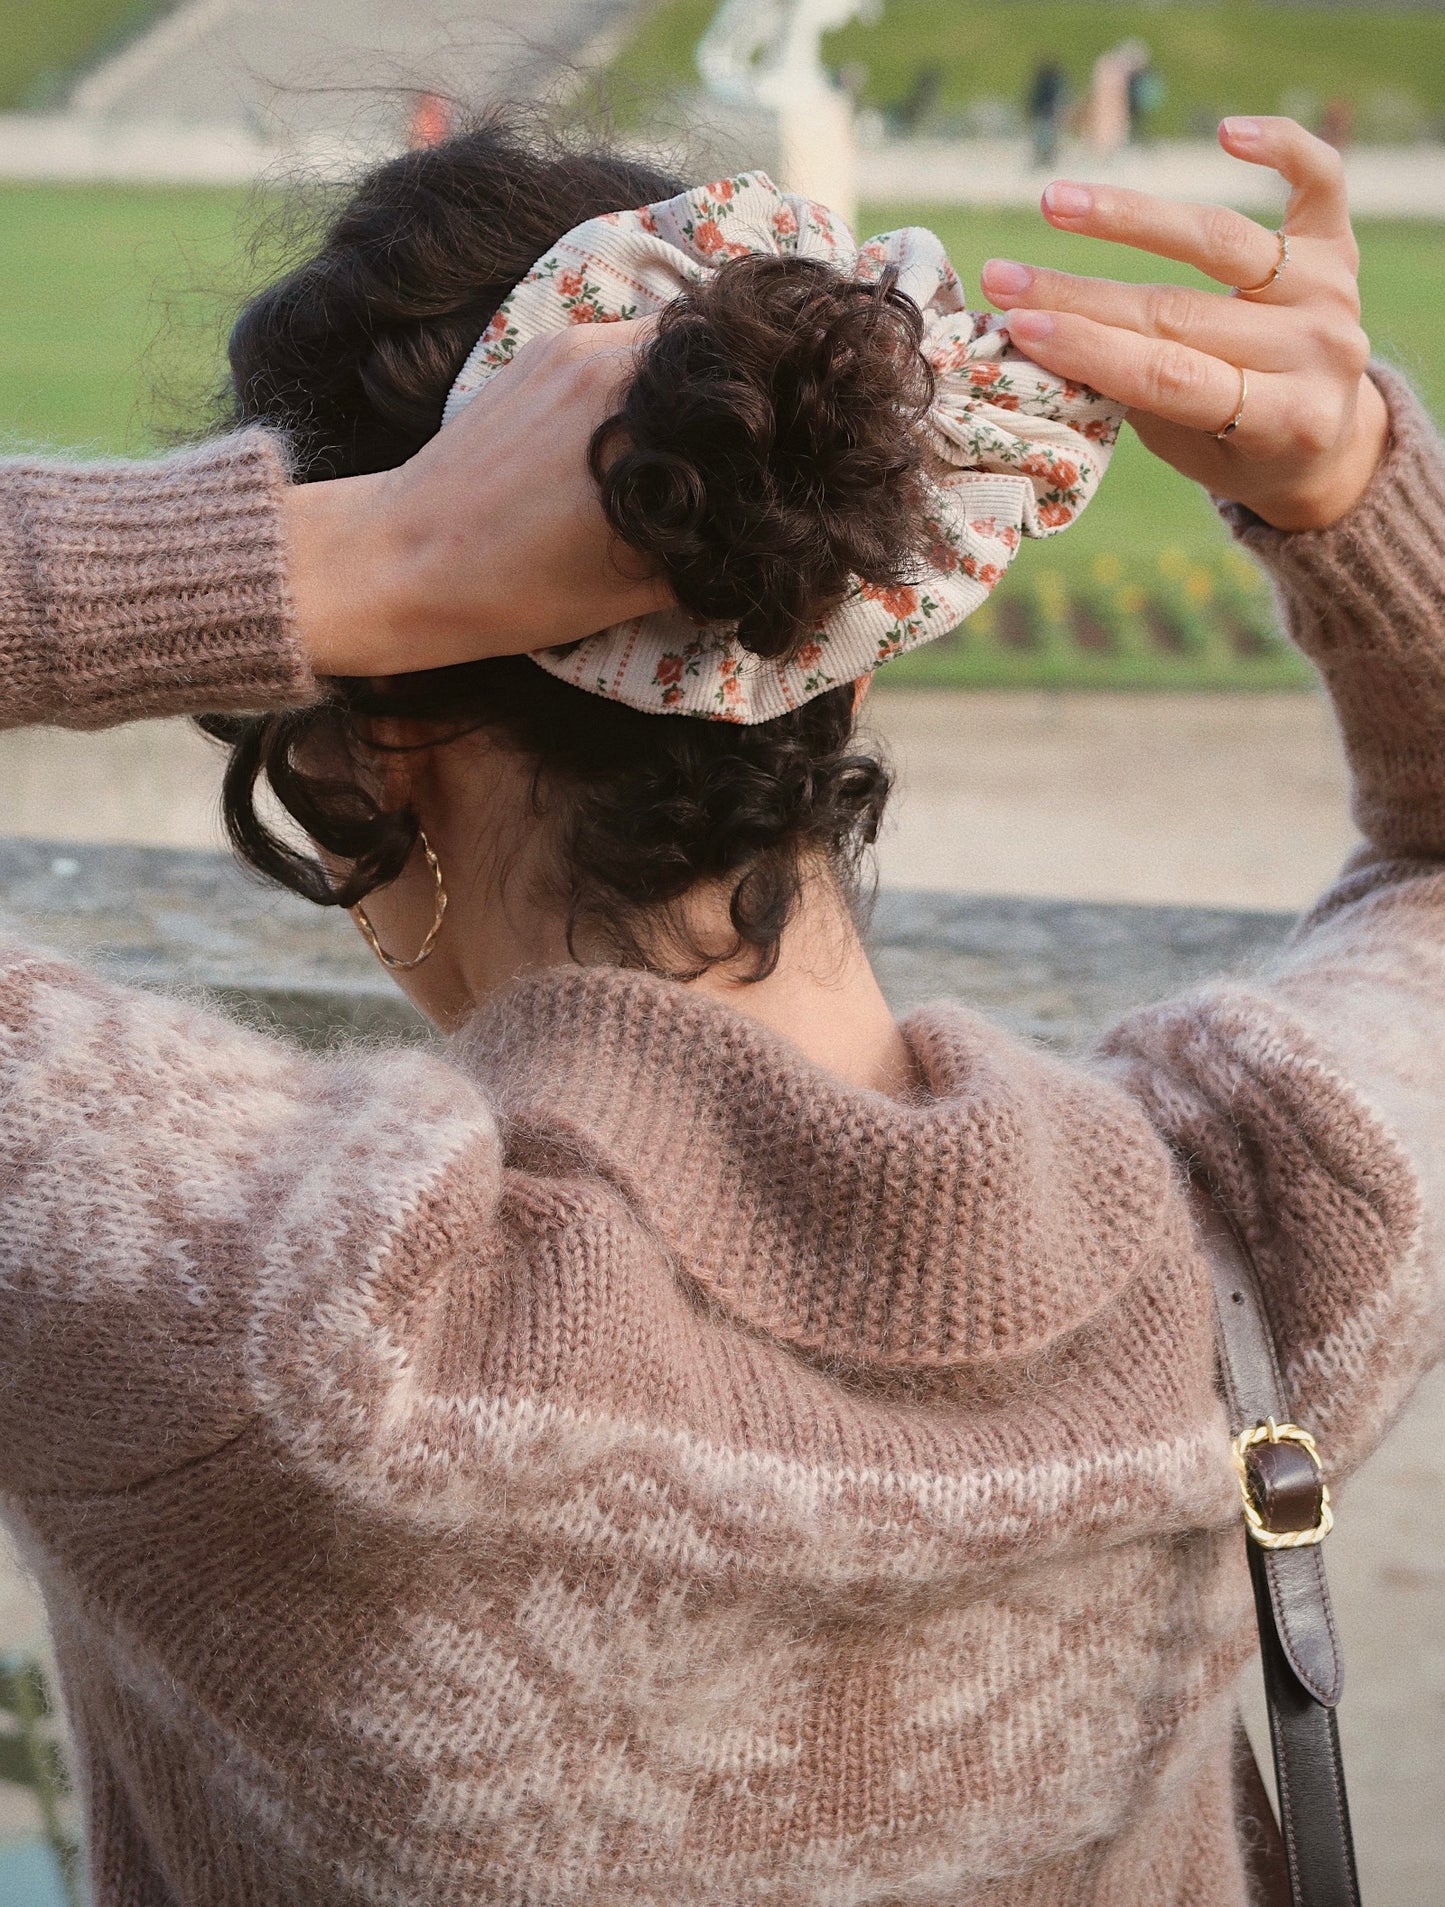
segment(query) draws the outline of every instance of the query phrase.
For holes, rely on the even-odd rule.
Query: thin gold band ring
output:
[[[1234,287],[1231,294],[1237,297],[1253,297],[1269,289],[1283,274],[1287,268],[1290,260],[1289,239],[1281,227],[1274,233],[1279,243],[1279,254],[1274,267],[1267,278],[1257,285],[1245,287]]]
[[[1238,402],[1233,414],[1225,425],[1220,430],[1210,433],[1217,441],[1225,441],[1236,431],[1243,415],[1248,397],[1248,387],[1247,372],[1241,367],[1239,372],[1240,378],[1240,390]]]

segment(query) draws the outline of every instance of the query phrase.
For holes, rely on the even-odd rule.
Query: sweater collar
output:
[[[1102,1080],[1021,1043],[972,1012],[947,1004],[919,1010],[901,1025],[925,1086],[907,1102],[844,1083],[819,1068],[784,1038],[714,998],[660,977],[608,966],[558,970],[519,981],[486,1004],[456,1044],[458,1062],[483,1080],[500,1109],[510,1165],[522,1170],[583,1170],[612,1182],[666,1247],[679,1271],[742,1323],[812,1353],[891,1366],[935,1367],[1026,1355],[1083,1325],[1126,1283],[1155,1236],[1170,1171],[1162,1145],[1134,1103]]]

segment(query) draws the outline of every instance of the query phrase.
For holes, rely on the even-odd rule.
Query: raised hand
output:
[[[384,473],[294,486],[288,497],[293,593],[301,638],[319,674],[385,676],[562,643],[668,604],[672,593],[610,530],[586,459],[592,431],[611,413],[650,321],[580,326],[524,344],[514,360],[407,463]]]
[[[1322,528],[1343,516],[1364,492],[1389,436],[1384,400],[1366,373],[1370,344],[1360,324],[1359,255],[1349,220],[1341,159],[1334,149],[1285,117],[1224,120],[1219,137],[1226,152],[1278,171],[1292,188],[1281,234],[1223,206],[1181,203],[1111,186],[1053,182],[1043,196],[1044,215],[1058,228],[1124,244],[1194,266],[1235,295],[1172,285],[1133,285],[992,259],[981,274],[985,294],[1009,314],[1009,332],[1018,348],[1043,366],[1125,403],[1130,422],[1148,448],[1217,495],[1239,501],[1277,528]]]

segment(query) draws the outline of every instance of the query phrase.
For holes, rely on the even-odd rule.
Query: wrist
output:
[[[396,673],[405,650],[399,564],[384,502],[385,473],[295,485],[288,491],[285,506],[290,558],[289,574],[298,635],[314,671],[323,676]]]
[[[1351,432],[1335,454],[1317,462],[1307,477],[1276,494],[1239,499],[1271,527],[1286,531],[1317,531],[1329,528],[1349,514],[1368,489],[1388,446],[1390,431],[1388,407],[1377,385],[1367,375],[1362,381]]]

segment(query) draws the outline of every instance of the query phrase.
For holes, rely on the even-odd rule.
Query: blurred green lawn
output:
[[[57,447],[97,454],[145,451],[173,435],[203,429],[222,379],[224,331],[245,292],[266,274],[249,249],[267,207],[253,196],[232,191],[83,187],[0,188],[0,320],[0,442],[9,448]],[[1127,431],[1101,495],[1075,528],[1020,565],[998,592],[999,605],[1052,572],[1069,588],[1094,576],[1096,560],[1125,554],[1132,569],[1152,571],[1161,555],[1178,567],[1217,565],[1227,539],[1202,493],[1148,456]],[[1445,283],[1445,225],[1369,221],[1360,229],[1367,322],[1380,352],[1407,368],[1436,407],[1445,413],[1445,347],[1439,319],[1440,286]],[[1153,276],[1148,263],[1134,254],[1055,232],[1032,212],[916,209],[895,205],[866,207],[860,223],[869,232],[916,220],[935,226],[974,293],[981,261],[994,254],[1137,278]],[[986,656],[976,643],[926,651],[895,666],[895,676],[1003,681],[1071,679],[1215,681],[1221,665],[1167,663],[1162,674],[1106,657],[1042,661],[1027,654]],[[1189,270],[1167,265],[1160,270],[1187,283]],[[1282,677],[1254,671],[1262,686]]]
[[[0,110],[54,105],[77,68],[93,63],[167,7],[171,0],[4,0],[0,12]]]
[[[225,319],[246,293],[248,230],[260,211],[251,193],[221,189],[8,185],[0,188],[0,316],[0,438],[14,444],[42,444],[108,453],[150,448],[167,432],[199,421],[205,395],[221,378]]]
[[[1440,319],[1441,288],[1445,285],[1445,224],[1363,220],[1359,226],[1365,320],[1378,351],[1408,369],[1440,413],[1445,414],[1445,332]],[[894,205],[866,207],[859,223],[870,232],[909,222],[926,223],[939,233],[964,278],[971,303],[977,296],[978,271],[986,258],[999,254],[1062,269],[1136,280],[1204,283],[1191,269],[1054,230],[1029,211],[920,209]],[[1127,430],[1101,494],[1102,509],[1095,504],[1049,551],[1063,565],[1085,563],[1097,550],[1119,548],[1121,516],[1128,515],[1128,544],[1140,553],[1224,540],[1214,512],[1200,490],[1149,456]]]
[[[200,424],[223,372],[222,346],[228,318],[255,279],[247,247],[263,211],[252,196],[232,191],[85,187],[12,187],[0,190],[0,255],[12,263],[0,277],[0,430],[9,441],[110,452],[147,449],[168,432]],[[1445,225],[1369,221],[1361,226],[1366,317],[1379,350],[1408,369],[1440,410],[1445,412],[1445,341],[1440,320],[1440,288],[1445,282]],[[869,231],[926,221],[940,233],[971,287],[983,260],[993,254],[1135,278],[1155,277],[1150,262],[1135,254],[1055,232],[1031,212],[866,206],[859,223]],[[1130,517],[1130,543],[1152,550],[1216,539],[1214,514],[1196,490],[1150,459],[1127,435],[1104,493],[1106,500],[1055,546],[1060,560],[1082,561],[1098,549],[1117,546],[1121,513]],[[1189,283],[1188,269],[1160,263],[1158,274]]]
[[[886,0],[877,22],[853,24],[827,37],[823,51],[829,64],[863,69],[862,102],[885,111],[908,98],[922,69],[937,69],[940,109],[959,109],[980,95],[1020,103],[1039,59],[1047,54],[1063,64],[1076,97],[1085,90],[1094,58],[1127,36],[1138,35],[1149,45],[1167,93],[1149,128],[1163,137],[1199,133],[1228,112],[1287,110],[1309,118],[1332,96],[1347,95],[1354,101],[1360,131],[1384,138],[1413,136],[1423,123],[1445,117],[1445,20],[1432,10],[1388,5],[1294,6],[1252,4],[1252,0],[1196,0],[1187,5],[1116,4],[1111,0],[1028,0],[1027,4],[999,4],[999,0]],[[665,0],[645,12],[611,64],[620,109],[641,109],[660,94],[698,87],[693,49],[716,8],[716,0]]]

